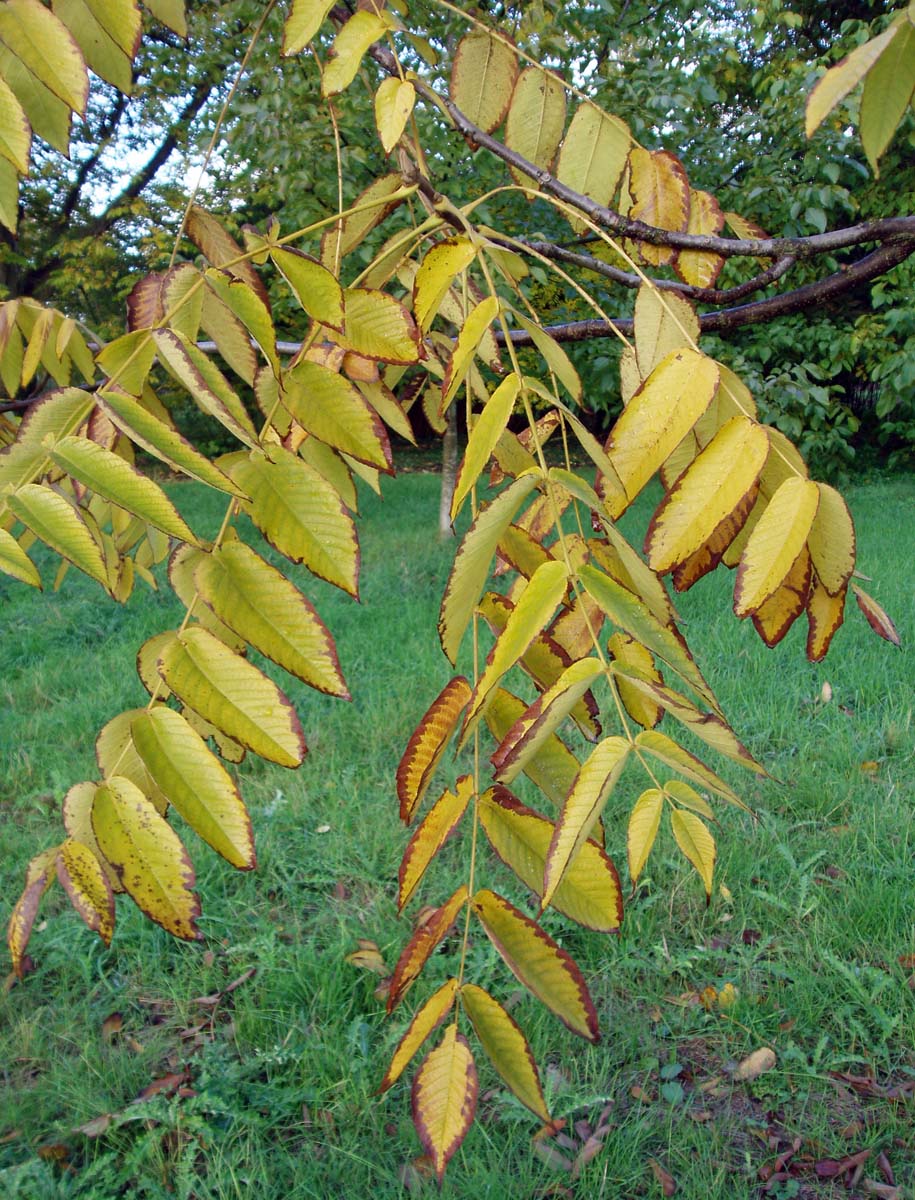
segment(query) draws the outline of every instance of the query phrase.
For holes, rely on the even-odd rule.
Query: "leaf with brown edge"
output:
[[[640,732],[635,739],[635,748],[646,752],[695,783],[713,792],[736,806],[746,809],[746,807],[733,790],[697,757],[681,747],[665,734],[656,730]]]
[[[713,288],[724,265],[724,257],[705,251],[679,250],[676,255],[675,270],[681,279],[692,286]],[[717,235],[723,230],[725,218],[716,198],[707,192],[690,188],[689,218],[686,233],[698,235]]]
[[[10,512],[37,537],[63,558],[72,563],[106,589],[110,588],[107,566],[101,550],[81,510],[52,488],[39,484],[26,484],[5,499]]]
[[[187,234],[213,267],[223,269],[236,278],[242,281],[257,294],[269,311],[270,304],[267,290],[255,269],[245,257],[240,246],[215,217],[201,208],[194,205],[190,210],[185,230]]]
[[[281,273],[300,304],[310,317],[325,326],[342,332],[344,325],[344,299],[342,289],[337,279],[327,267],[292,247],[272,247],[270,253],[271,260]]]
[[[13,907],[7,930],[7,941],[11,956],[14,971],[18,977],[22,978],[25,954],[40,901],[51,881],[57,858],[59,846],[38,853],[27,866],[23,891]]]
[[[535,65],[522,71],[515,84],[506,121],[505,144],[537,167],[549,169],[557,151],[565,127],[566,106],[565,87],[554,75]],[[511,176],[522,186],[537,186],[531,176],[510,165]]]
[[[843,623],[847,589],[832,597],[820,584],[814,572],[807,598],[808,632],[806,646],[806,653],[809,660],[813,662],[821,661],[825,656],[833,637]]]
[[[901,646],[901,640],[893,622],[883,608],[867,593],[856,584],[852,583],[852,589],[858,606],[870,626],[880,637],[898,647]]]
[[[473,778],[469,775],[463,775],[457,782],[454,793],[447,789],[437,800],[416,829],[402,857],[399,873],[398,909],[402,911],[419,884],[428,866],[458,825],[473,794]]]
[[[576,1034],[596,1044],[599,1039],[597,1014],[583,977],[573,959],[535,922],[523,914],[504,898],[487,889],[482,889],[472,898],[472,907],[496,949],[514,975],[564,1023]]]
[[[674,808],[670,812],[672,830],[676,841],[681,850],[697,871],[704,884],[707,900],[710,901],[716,851],[714,839],[702,820],[693,813]]]
[[[206,280],[208,285],[242,324],[266,357],[275,376],[279,377],[279,363],[276,347],[276,336],[268,301],[263,296],[261,290],[251,287],[247,281],[235,277],[231,271],[209,268],[206,273]]]
[[[597,745],[582,765],[557,821],[546,859],[542,889],[541,906],[546,907],[580,849],[589,836],[626,763],[631,745],[624,737],[612,736],[604,739]]]
[[[401,820],[409,824],[431,781],[471,694],[470,685],[462,675],[452,678],[426,712],[411,736],[397,769],[396,784]]]
[[[413,284],[413,308],[415,320],[423,331],[429,328],[456,276],[467,269],[476,257],[476,246],[465,237],[454,237],[435,244],[425,255],[416,273]]]
[[[616,683],[621,701],[632,719],[644,728],[650,729],[657,725],[663,716],[663,709],[657,702],[632,685],[627,675],[631,671],[642,677],[650,678],[659,683],[664,682],[655,665],[653,655],[639,642],[626,633],[617,632],[608,640],[607,649],[614,662],[623,668],[626,673],[617,675]]]
[[[404,196],[391,200],[391,195],[403,189],[403,179],[399,172],[385,175],[373,181],[352,203],[351,207],[360,211],[352,213],[328,228],[322,238],[320,260],[332,273],[336,273],[338,252],[341,260],[362,243],[366,236],[400,204],[404,203]]]
[[[790,627],[805,609],[811,584],[811,557],[805,546],[778,590],[764,602],[752,617],[753,624],[765,644],[771,648],[780,642]]]
[[[440,1184],[448,1162],[462,1142],[473,1120],[478,1092],[477,1074],[473,1058],[466,1039],[458,1033],[456,1023],[448,1027],[441,1042],[425,1058],[415,1078],[411,1096],[413,1119],[420,1141],[432,1160]]]
[[[641,221],[648,225],[670,231],[685,232],[688,226],[690,211],[690,188],[685,170],[679,159],[668,151],[649,151],[637,146],[629,154],[629,189],[633,203],[627,215],[631,220]],[[674,252],[671,248],[639,242],[638,247],[644,260],[656,267],[673,261]]]
[[[635,498],[695,424],[711,403],[719,383],[718,365],[705,355],[685,347],[673,351],[656,366],[626,407],[611,431],[607,444],[607,454],[630,500]],[[615,519],[622,514],[620,504],[614,506],[607,500],[610,515]]]
[[[498,544],[498,554],[503,563],[525,578],[529,580],[538,567],[554,558],[552,553],[527,530],[513,523],[506,530]]]
[[[177,697],[230,737],[270,761],[291,768],[300,765],[306,752],[301,724],[292,704],[282,691],[258,668],[230,650],[216,637],[201,627],[188,627],[165,646],[159,660],[159,670],[168,686]]]
[[[453,978],[447,981],[418,1009],[408,1028],[398,1044],[377,1092],[382,1093],[392,1086],[401,1075],[419,1048],[444,1019],[452,1009],[458,988],[458,981]]]
[[[72,838],[67,838],[59,848],[56,863],[57,876],[73,906],[89,929],[98,932],[106,946],[110,944],[115,924],[115,905],[113,892],[104,870],[92,848]]]
[[[202,604],[195,576],[197,570],[210,558],[210,552],[187,545],[178,545],[170,556],[168,564],[168,576],[174,592],[188,610],[192,612],[193,621],[199,624],[235,652],[245,654],[247,649],[245,639],[237,634],[220,620],[211,607]]]
[[[466,982],[461,989],[461,1001],[477,1036],[492,1064],[512,1093],[536,1116],[546,1124],[552,1120],[544,1098],[536,1063],[527,1040],[518,1025],[504,1008],[486,990]]]
[[[660,574],[680,565],[714,537],[721,526],[729,522],[755,488],[769,452],[769,441],[764,427],[741,416],[735,416],[725,424],[680,476],[655,512],[646,535],[645,548],[650,566]]]
[[[582,592],[577,595],[569,607],[563,608],[554,620],[547,633],[551,640],[567,653],[572,661],[585,657],[592,649],[595,641],[600,635],[605,619],[605,615],[596,602],[586,593]]]
[[[136,669],[141,682],[150,696],[155,695],[157,700],[166,701],[172,693],[158,671],[158,661],[164,649],[176,639],[176,632],[170,630],[153,636],[141,645],[136,657]]]
[[[442,647],[451,664],[455,663],[459,646],[490,570],[493,556],[501,536],[514,517],[523,500],[533,490],[537,479],[532,473],[515,480],[479,513],[462,540],[455,557],[443,597],[438,625]]]
[[[683,297],[671,292],[661,292],[655,287],[646,284],[638,289],[634,314],[634,332],[637,373],[640,382],[647,378],[655,368],[673,351],[684,347],[691,348],[699,341],[701,327],[693,306]]]
[[[257,434],[240,398],[216,365],[195,345],[174,330],[161,329],[153,332],[152,336],[161,362],[181,385],[185,387],[201,410],[213,417],[245,445],[252,447],[257,444]]]
[[[494,37],[485,29],[474,29],[461,39],[454,57],[449,88],[451,99],[470,121],[486,133],[490,133],[502,123],[508,111],[519,72],[518,59],[512,48],[504,39]]]
[[[137,754],[156,786],[197,834],[236,868],[244,870],[253,869],[256,864],[251,821],[236,784],[200,736],[181,714],[163,705],[157,705],[133,718],[130,725],[132,743]]]
[[[684,592],[717,567],[724,559],[730,546],[739,535],[755,505],[759,494],[758,481],[738,504],[732,513],[716,529],[708,541],[673,570],[671,578],[677,592]]]
[[[586,658],[572,664],[565,670],[554,685],[541,695],[512,727],[491,756],[491,760],[497,772],[496,777],[501,783],[510,783],[569,714],[604,668],[597,658]]]
[[[561,806],[579,770],[579,761],[557,735],[551,735],[538,749],[536,755],[525,764],[523,771],[539,790],[557,806]],[[495,692],[484,717],[491,732],[499,743],[504,739],[510,727],[522,717],[528,706],[510,692],[500,688]]]
[[[399,301],[380,290],[352,287],[344,290],[344,331],[342,335],[329,331],[329,338],[343,348],[365,357],[394,365],[411,365],[424,357],[420,334],[411,314]]]
[[[500,312],[500,303],[496,296],[486,296],[468,312],[461,323],[453,351],[447,365],[442,385],[442,399],[439,408],[439,415],[444,416],[459,387],[466,377],[484,336]]]
[[[200,911],[199,899],[193,890],[195,875],[186,850],[175,832],[136,786],[124,777],[114,776],[96,788],[91,814],[92,828],[101,851],[116,871],[125,890],[145,914],[175,936],[188,940],[199,940],[202,936],[195,923]]]
[[[496,785],[480,797],[480,822],[496,854],[533,891],[538,892],[542,886],[545,865],[554,830],[553,823],[519,802],[506,788]],[[590,839],[584,843],[552,897],[551,906],[586,928],[606,933],[616,932],[620,927],[623,913],[620,881],[614,865],[600,845]]]
[[[600,519],[600,525],[608,540],[590,539],[588,545],[592,558],[620,585],[637,596],[661,625],[672,626],[676,623],[676,614],[663,582],[646,564],[613,523]]]
[[[215,614],[249,644],[308,685],[329,695],[350,699],[332,636],[309,600],[279,571],[241,541],[228,541],[201,558],[194,569],[194,577],[202,600]]]
[[[820,584],[832,596],[837,596],[845,590],[854,569],[856,546],[854,523],[845,500],[835,489],[824,483],[818,483],[819,503],[808,537],[808,549]]]
[[[734,612],[741,618],[753,613],[782,585],[804,548],[819,505],[820,496],[817,483],[794,476],[783,482],[768,504],[750,535],[740,561],[734,590]]]
[[[108,883],[113,893],[118,894],[125,892],[117,873],[101,852],[92,829],[91,812],[97,783],[89,781],[74,784],[67,792],[62,803],[62,816],[65,829],[70,838],[89,848],[103,869]]]
[[[252,387],[259,368],[259,360],[248,333],[243,324],[210,287],[206,286],[202,290],[200,322],[203,328],[216,345],[218,352],[233,371]]]
[[[468,889],[463,883],[446,902],[432,913],[417,929],[405,947],[394,969],[386,1006],[390,1014],[400,1002],[408,989],[419,975],[430,956],[446,935],[468,899]]]
[[[595,104],[585,101],[576,109],[564,138],[556,166],[556,177],[575,191],[594,200],[599,204],[609,206],[619,184],[628,156],[632,141],[630,129],[620,118],[605,113]],[[564,214],[579,235],[586,227],[583,222]]]
[[[392,472],[391,448],[381,420],[356,386],[337,372],[315,362],[303,360],[286,372],[282,404],[303,429],[328,445],[386,473]]]
[[[627,831],[627,853],[630,877],[634,887],[652,850],[658,832],[664,801],[664,793],[658,788],[649,788],[640,795],[630,814]]]

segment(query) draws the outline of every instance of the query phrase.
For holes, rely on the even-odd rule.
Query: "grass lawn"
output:
[[[615,939],[586,933],[554,914],[545,922],[584,970],[601,1019],[602,1043],[594,1048],[579,1041],[517,987],[479,937],[471,944],[469,977],[508,1001],[535,1048],[552,1112],[569,1120],[559,1140],[531,1144],[537,1126],[481,1060],[478,1120],[448,1171],[445,1197],[661,1197],[667,1171],[686,1198],[915,1196],[915,952],[913,690],[915,479],[895,477],[849,489],[866,586],[897,620],[902,652],[875,638],[853,604],[824,665],[803,659],[804,621],[771,653],[729,611],[730,574],[718,572],[677,602],[694,651],[737,730],[774,777],[763,781],[716,763],[758,816],[716,806],[719,856],[711,905],[668,835],[662,835]],[[202,945],[176,943],[121,898],[114,944],[108,950],[83,927],[58,888],[49,893],[31,944],[36,970],[0,995],[0,1196],[14,1200],[255,1197],[260,1200],[436,1194],[412,1163],[420,1153],[410,1121],[409,1077],[381,1098],[374,1093],[411,1010],[447,975],[448,945],[390,1022],[373,993],[378,978],[345,962],[360,937],[374,940],[391,966],[410,930],[416,902],[402,919],[395,914],[396,873],[406,836],[396,817],[393,774],[409,732],[450,675],[434,631],[451,548],[436,543],[437,478],[414,473],[385,484],[385,502],[363,497],[361,605],[302,574],[301,581],[335,634],[354,701],[346,705],[293,685],[311,753],[296,774],[251,760],[238,773],[256,825],[259,870],[240,875],[187,833],[204,908]],[[140,592],[122,609],[74,570],[56,595],[0,580],[0,875],[4,925],[30,856],[60,837],[60,799],[71,783],[94,776],[93,739],[109,717],[146,699],[131,665],[139,643],[181,618],[172,594]],[[625,826],[639,784],[625,776],[605,814],[609,848],[625,880]],[[456,887],[463,851],[450,844],[420,890],[419,903],[439,903]],[[173,492],[199,532],[215,531],[222,502],[206,490],[179,484]],[[776,1066],[748,1083],[733,1079],[736,1064],[763,1046],[775,1051]],[[725,1009],[703,1007],[697,993],[731,983],[738,999]],[[506,872],[487,862],[486,881],[507,885]]]

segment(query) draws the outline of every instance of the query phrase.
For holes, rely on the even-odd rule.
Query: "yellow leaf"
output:
[[[724,258],[717,254],[700,251],[679,250],[677,254],[675,265],[677,273],[684,281],[696,287],[713,288],[724,265]],[[715,197],[704,191],[691,189],[689,219],[686,232],[695,235],[717,235],[722,231],[724,224],[724,215]]]
[[[627,832],[627,849],[630,877],[634,886],[640,876],[654,844],[659,827],[664,801],[664,793],[656,788],[649,788],[640,795],[630,814]]]
[[[257,442],[257,434],[241,400],[219,369],[203,352],[174,330],[160,329],[152,334],[160,360],[178,382],[186,388],[197,405],[205,412],[217,420],[245,445],[253,447]]]
[[[806,134],[809,139],[826,116],[867,74],[900,31],[901,24],[894,23],[880,35],[858,47],[828,71],[817,83],[808,97],[806,109]]]
[[[663,291],[646,284],[638,289],[634,315],[634,334],[638,375],[642,381],[674,350],[694,347],[700,338],[700,326],[695,310],[687,300],[673,292]]]
[[[534,345],[545,361],[549,369],[563,385],[575,403],[580,403],[582,398],[582,384],[576,368],[560,344],[542,327],[535,321],[529,319],[515,309],[511,309],[515,322],[530,335]]]
[[[16,975],[22,976],[24,957],[41,899],[50,884],[58,853],[58,846],[36,854],[27,867],[23,891],[13,907],[7,930],[7,941]]]
[[[808,633],[806,645],[806,655],[811,662],[818,662],[825,656],[833,637],[843,622],[847,589],[842,591],[836,596],[831,596],[815,577],[812,580],[807,599]]]
[[[911,19],[900,19],[900,13],[896,18],[898,33],[885,48],[867,74],[862,94],[859,121],[859,128],[862,144],[875,176],[879,176],[878,162],[892,139],[908,108],[915,90],[915,26]]]
[[[462,1142],[473,1120],[478,1092],[477,1074],[472,1055],[465,1038],[457,1032],[457,1024],[448,1027],[440,1044],[426,1056],[415,1078],[412,1091],[412,1110],[414,1123],[421,1143],[431,1158],[440,1184],[448,1162]]]
[[[386,154],[390,153],[399,140],[413,111],[415,100],[415,88],[411,82],[393,76],[384,79],[378,88],[375,98],[375,120],[382,146]]]
[[[103,6],[96,0],[55,0],[54,12],[70,30],[88,65],[94,73],[128,95],[132,88],[132,62],[139,45],[141,18],[138,6],[131,0],[106,0]]]
[[[271,544],[293,562],[302,562],[315,574],[354,596],[358,594],[358,544],[353,522],[336,491],[318,472],[295,455],[278,446],[271,446],[269,459],[261,450],[235,459],[228,470],[232,478],[251,499],[243,506]]]
[[[696,812],[710,821],[714,821],[714,814],[707,800],[688,784],[681,780],[667,780],[664,785],[664,792],[681,806]],[[723,894],[728,891],[722,885],[721,889]]]
[[[107,566],[101,550],[77,508],[64,497],[49,487],[37,484],[27,484],[5,499],[10,511],[34,534],[59,554],[108,589],[110,585]]]
[[[653,516],[646,538],[646,549],[650,566],[660,574],[681,564],[715,536],[717,531],[741,505],[755,486],[769,452],[769,441],[764,428],[742,416],[736,416],[725,424],[690,466],[685,470]]]
[[[442,400],[439,412],[446,412],[458,388],[465,378],[470,368],[475,354],[483,337],[498,314],[500,308],[498,299],[493,296],[487,296],[468,313],[460,328],[455,346],[447,367],[442,387]]]
[[[195,941],[202,937],[195,924],[200,912],[199,900],[194,890],[194,872],[184,847],[171,827],[136,786],[124,777],[114,776],[96,788],[91,815],[93,832],[102,853],[115,869],[124,888],[142,911],[174,936]]]
[[[719,777],[695,756],[678,745],[666,735],[656,730],[639,732],[635,740],[635,745],[638,750],[644,751],[699,785],[706,788],[733,804],[745,808],[734,791]]]
[[[547,856],[554,830],[553,824],[522,804],[504,787],[495,786],[480,797],[480,822],[495,852],[533,892],[541,890]],[[553,895],[551,906],[586,928],[608,933],[619,930],[623,913],[620,883],[615,867],[600,845],[591,840],[584,842]]]
[[[632,671],[643,677],[651,678],[660,683],[662,678],[655,665],[653,655],[639,642],[626,633],[617,632],[609,639],[607,648],[614,661],[627,671]],[[646,729],[654,728],[662,718],[663,710],[657,702],[632,685],[626,674],[617,675],[616,682],[620,697],[627,711],[634,721]]]
[[[585,101],[580,104],[573,116],[562,144],[556,167],[557,178],[575,191],[604,206],[609,206],[619,184],[631,146],[631,135],[628,125],[618,117],[609,115],[592,103]],[[572,226],[579,234],[585,227],[582,222],[571,220]]]
[[[772,647],[784,637],[790,627],[805,609],[812,579],[810,555],[805,546],[780,586],[752,615],[753,624],[767,646]]]
[[[701,819],[693,813],[673,808],[670,813],[672,831],[680,849],[698,872],[703,882],[708,900],[710,900],[713,874],[716,852],[714,839]]]
[[[370,231],[380,223],[402,202],[403,198],[391,200],[391,195],[403,189],[403,179],[400,173],[392,173],[374,180],[353,202],[351,207],[360,210],[340,219],[335,225],[329,227],[322,239],[321,250],[321,263],[336,274],[338,254],[341,260],[361,243]]]
[[[383,1079],[378,1089],[379,1093],[386,1091],[400,1076],[420,1047],[451,1010],[458,988],[458,981],[452,978],[440,987],[417,1011],[407,1030],[399,1042]]]
[[[389,1014],[399,1004],[408,989],[418,976],[430,956],[446,935],[468,900],[467,886],[462,884],[448,900],[431,914],[417,929],[405,947],[394,969],[386,1006]]]
[[[355,385],[335,371],[317,363],[302,360],[286,373],[283,404],[299,425],[306,431],[337,450],[388,473],[392,470],[390,444],[381,421]]]
[[[41,580],[38,571],[15,537],[0,526],[0,571],[34,587],[41,589]]]
[[[332,57],[325,68],[322,79],[322,95],[328,97],[344,91],[354,79],[364,56],[372,44],[383,37],[388,26],[386,21],[377,13],[366,11],[358,11],[348,19],[336,35],[331,51]]]
[[[831,596],[836,596],[845,590],[854,568],[856,545],[854,525],[845,500],[835,489],[826,484],[818,483],[819,502],[808,540],[810,555],[820,583]]]
[[[542,743],[534,757],[525,763],[523,770],[539,790],[557,806],[561,806],[571,787],[580,765],[575,756],[555,734]],[[526,711],[527,705],[505,689],[498,688],[486,710],[485,718],[491,732],[498,742],[502,741],[511,727]]]
[[[153,804],[163,817],[168,809],[168,799],[159,789],[139,755],[132,739],[132,722],[146,713],[146,709],[136,708],[123,712],[107,722],[98,735],[95,748],[96,758],[103,777],[108,778],[115,774],[128,778]],[[90,788],[94,785],[77,785],[77,789],[71,789],[64,801],[65,821],[68,809],[72,810],[77,827],[72,829],[67,825],[68,830],[75,839],[85,843],[95,852],[98,848],[86,833],[92,831],[88,816],[91,809],[91,795],[87,796],[77,790],[84,786]],[[161,700],[167,690],[163,682]],[[150,667],[155,672],[155,661]]]
[[[632,205],[627,215],[629,219],[665,230],[683,232],[687,230],[690,207],[690,190],[686,173],[680,160],[668,151],[648,151],[636,145],[629,155],[629,189],[632,199]],[[674,252],[671,248],[640,242],[638,247],[644,259],[656,267],[673,261]]]
[[[293,0],[284,28],[282,53],[285,57],[298,53],[312,40],[333,5],[334,0]]]
[[[471,695],[470,687],[465,677],[459,676],[451,679],[426,712],[411,736],[398,767],[396,783],[401,819],[406,823],[410,822],[427,789]]]
[[[515,1021],[496,1000],[483,989],[466,982],[461,989],[461,1001],[477,1036],[492,1064],[511,1091],[525,1106],[546,1124],[551,1120],[543,1094],[535,1061],[526,1038]]]
[[[513,91],[505,129],[505,144],[537,167],[549,170],[564,131],[566,111],[565,89],[559,79],[539,67],[528,67],[519,76]],[[514,167],[509,167],[514,180],[523,186],[532,186],[532,177]]]
[[[457,477],[451,509],[451,520],[455,519],[465,498],[472,488],[489,459],[498,440],[505,428],[520,390],[520,380],[513,371],[502,381],[486,403],[482,412],[476,419],[471,430],[464,456]]]
[[[0,154],[22,175],[27,174],[31,149],[31,127],[21,105],[9,85],[0,77]]]
[[[170,689],[181,700],[229,736],[268,760],[287,767],[299,766],[306,751],[301,725],[290,700],[258,668],[230,650],[217,638],[203,628],[189,627],[164,646],[159,662],[159,670]]]
[[[519,70],[517,58],[511,46],[482,29],[475,29],[462,38],[455,55],[450,82],[450,98],[470,121],[485,132],[490,133],[500,125],[508,111]]]
[[[455,237],[436,244],[427,252],[416,273],[413,285],[413,308],[415,319],[423,332],[429,328],[456,276],[467,269],[476,257],[476,247],[465,237]]]
[[[708,407],[714,396],[719,380],[717,363],[705,356],[686,347],[669,353],[651,373],[623,411],[608,439],[607,452],[629,499],[634,499]],[[620,513],[611,507],[611,515],[615,519]]]
[[[270,257],[288,283],[302,307],[313,319],[330,328],[342,331],[344,323],[344,302],[343,291],[337,279],[325,266],[301,252],[290,247],[271,247]]]
[[[472,906],[494,946],[515,976],[576,1034],[593,1042],[599,1041],[597,1015],[582,974],[570,955],[555,943],[541,927],[496,893],[483,888],[473,897]]]
[[[753,1052],[740,1062],[734,1074],[735,1079],[741,1081],[751,1081],[757,1078],[762,1074],[771,1070],[775,1067],[777,1059],[774,1051],[768,1047],[761,1047]]]
[[[345,349],[353,351],[365,357],[380,360],[388,364],[409,365],[418,361],[421,355],[419,332],[408,310],[393,297],[379,290],[352,287],[344,291],[344,335],[331,335],[333,341]]]
[[[235,783],[198,734],[179,713],[163,705],[157,705],[135,717],[131,723],[131,738],[137,754],[156,786],[197,834],[236,868],[248,870],[256,865],[251,821]]]
[[[169,580],[175,593],[187,609],[192,609],[194,623],[202,626],[237,654],[246,652],[245,639],[237,634],[217,617],[209,605],[197,603],[201,599],[195,576],[197,568],[210,558],[209,552],[189,546],[178,546],[169,559],[168,572]]]
[[[582,765],[557,822],[545,865],[542,891],[541,908],[546,907],[567,870],[591,832],[626,763],[630,747],[630,743],[621,737],[611,736],[600,742]]]
[[[98,932],[106,946],[110,944],[114,929],[115,919],[114,895],[103,868],[91,847],[69,837],[59,847],[56,864],[57,876],[74,907],[89,929]]]
[[[442,647],[450,662],[455,663],[459,645],[484,586],[498,542],[523,501],[536,485],[536,477],[532,473],[515,480],[488,505],[482,509],[464,537],[455,557],[443,597],[438,625]]]
[[[466,775],[459,778],[454,792],[446,790],[435,803],[415,831],[403,855],[398,874],[399,885],[398,907],[401,911],[408,902],[430,863],[459,823],[473,794],[473,781],[471,776]]]
[[[749,537],[741,558],[735,583],[734,610],[738,617],[744,617],[756,611],[782,584],[804,548],[819,505],[819,488],[811,481],[794,476],[783,482],[769,503]]]

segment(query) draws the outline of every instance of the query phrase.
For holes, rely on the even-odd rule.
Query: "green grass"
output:
[[[0,1194],[22,1200],[85,1197],[285,1198],[407,1195],[401,1172],[420,1153],[410,1123],[408,1081],[381,1098],[373,1094],[408,1016],[387,1020],[373,992],[376,979],[343,961],[360,937],[375,940],[391,965],[410,930],[395,913],[396,872],[406,836],[396,819],[393,772],[413,724],[450,675],[434,634],[451,549],[435,542],[437,479],[406,474],[364,500],[362,604],[299,575],[338,640],[341,662],[356,699],[348,705],[293,686],[311,752],[298,773],[247,762],[239,773],[257,831],[258,872],[237,874],[187,833],[204,907],[205,945],[177,944],[122,899],[111,950],[81,926],[57,888],[48,894],[32,942],[36,970],[0,998]],[[580,961],[600,1013],[603,1041],[586,1047],[519,991],[479,938],[469,948],[470,977],[508,998],[541,1063],[550,1102],[574,1139],[606,1109],[611,1131],[577,1182],[531,1149],[535,1125],[482,1062],[479,1119],[450,1167],[445,1197],[535,1197],[555,1183],[588,1197],[661,1196],[648,1159],[663,1163],[687,1198],[760,1196],[759,1172],[797,1137],[810,1163],[872,1148],[864,1176],[882,1180],[875,1161],[883,1150],[909,1198],[915,1178],[915,993],[898,958],[915,952],[912,877],[913,692],[910,654],[877,641],[853,606],[825,664],[807,664],[800,628],[772,653],[729,613],[730,575],[720,573],[677,600],[692,646],[738,731],[775,778],[761,781],[722,768],[759,817],[719,807],[717,889],[708,908],[697,878],[662,835],[616,939],[587,934],[551,913],[545,924]],[[102,723],[145,698],[130,664],[141,641],[181,618],[169,593],[140,593],[121,609],[73,571],[59,593],[38,594],[0,581],[0,877],[6,912],[18,894],[27,858],[60,836],[59,802],[70,784],[94,774],[93,742]],[[914,481],[895,477],[850,490],[866,587],[893,613],[907,647],[913,636]],[[640,783],[626,775],[606,814],[609,847],[625,876],[625,819]],[[448,845],[419,902],[439,903],[458,882],[466,845]],[[809,1169],[766,1193],[773,1197],[850,1195]],[[184,485],[175,492],[204,533],[219,523],[219,497]],[[732,1083],[733,1065],[763,1044],[776,1050],[777,1067],[750,1084]],[[132,1101],[151,1081],[187,1068],[193,1094]],[[739,999],[726,1013],[707,1012],[690,994],[731,982]],[[909,1101],[858,1094],[830,1073],[868,1074]],[[447,954],[436,956],[403,1007],[411,1009],[449,969]],[[215,1007],[198,1003],[253,967],[257,972]],[[104,1134],[89,1138],[76,1127],[107,1113],[116,1114]],[[521,899],[502,869],[486,862],[486,876]],[[106,1038],[101,1023],[115,1011],[123,1016],[121,1032]]]

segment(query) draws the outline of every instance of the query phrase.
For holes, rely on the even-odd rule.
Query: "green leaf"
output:
[[[229,649],[214,635],[200,627],[188,627],[162,648],[159,669],[167,685],[178,698],[227,735],[266,759],[287,767],[297,767],[302,761],[306,751],[301,725],[290,701],[260,670]]]
[[[543,1094],[535,1061],[529,1045],[518,1025],[499,1003],[483,989],[473,984],[465,983],[461,989],[462,1004],[487,1055],[500,1076],[515,1096],[536,1116],[545,1123],[551,1120]]]
[[[157,705],[133,718],[130,726],[132,742],[140,759],[156,785],[181,816],[202,839],[236,868],[248,870],[256,865],[251,821],[236,785],[200,736],[179,713],[163,705]]]
[[[123,335],[101,349],[96,357],[97,364],[108,377],[111,385],[137,396],[141,396],[156,354],[156,346],[148,330],[139,329]]]
[[[87,438],[67,437],[58,442],[51,452],[51,458],[60,468],[94,492],[171,536],[194,545],[199,545],[197,539],[163,491],[153,480],[142,474],[121,457]]]
[[[330,446],[382,471],[390,472],[392,468],[390,446],[381,421],[354,384],[329,367],[303,359],[286,373],[283,404],[302,428]]]
[[[124,777],[115,776],[97,786],[93,800],[91,818],[94,835],[103,854],[116,871],[123,887],[144,913],[174,936],[188,940],[200,940],[202,936],[195,923],[200,913],[199,899],[194,891],[195,876],[188,855],[177,834],[136,786]]]
[[[482,509],[464,537],[455,557],[443,598],[438,626],[442,647],[449,660],[454,664],[460,643],[483,589],[498,542],[523,501],[531,492],[538,480],[531,474],[515,480],[488,505]]]
[[[342,332],[344,325],[344,299],[343,290],[335,276],[323,265],[305,254],[292,248],[274,247],[270,249],[270,257],[288,283],[302,307],[313,319],[328,327]]]
[[[110,585],[107,565],[101,550],[79,512],[67,499],[49,487],[29,483],[7,498],[9,509],[28,529],[59,554],[108,589]]]
[[[278,446],[271,446],[269,458],[259,450],[237,459],[229,470],[231,477],[251,498],[243,506],[270,543],[293,562],[302,562],[315,574],[354,596],[358,594],[359,549],[353,522],[334,488],[315,470],[299,458]]]
[[[211,268],[206,271],[206,281],[215,293],[245,327],[262,350],[273,370],[275,375],[279,375],[279,363],[276,347],[276,337],[268,302],[261,294],[261,290],[252,288],[246,280],[235,278],[229,271]]]
[[[341,673],[333,638],[308,599],[280,572],[240,541],[228,541],[201,559],[193,573],[201,598],[225,624],[256,649],[310,686],[328,694],[348,699],[350,695]]]
[[[898,31],[882,52],[867,74],[861,100],[859,127],[862,144],[875,176],[879,176],[878,163],[906,113],[915,91],[915,25],[904,19],[898,26]]]
[[[565,90],[561,82],[552,74],[539,67],[529,67],[522,72],[515,85],[506,122],[505,145],[520,154],[535,166],[549,170],[563,134],[566,112]],[[514,167],[509,167],[515,182],[529,187],[533,181],[530,176]]]

